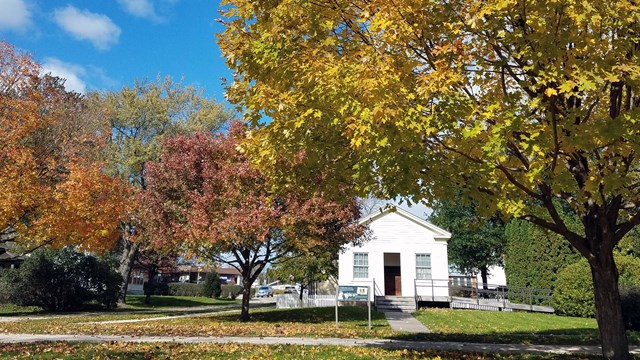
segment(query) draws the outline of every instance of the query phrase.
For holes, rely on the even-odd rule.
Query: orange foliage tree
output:
[[[100,164],[96,162],[96,151],[102,144],[100,134],[106,132],[85,113],[80,94],[65,92],[62,79],[41,74],[41,68],[28,55],[19,53],[8,43],[0,41],[0,195],[0,238],[3,242],[14,241],[28,250],[43,246],[83,245],[84,249],[100,251],[111,247],[118,236],[117,226],[123,210],[121,198],[125,193],[120,181],[105,174]]]

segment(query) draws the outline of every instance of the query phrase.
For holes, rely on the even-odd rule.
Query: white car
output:
[[[263,286],[259,287],[256,293],[256,297],[258,298],[265,297],[273,297],[274,293],[273,288],[269,286]]]

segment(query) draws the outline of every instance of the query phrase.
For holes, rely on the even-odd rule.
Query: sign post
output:
[[[336,323],[336,327],[339,327],[338,316],[338,306],[339,302],[361,302],[366,301],[368,309],[368,322],[369,330],[373,329],[372,328],[371,321],[371,303],[369,299],[369,294],[370,286],[344,286],[340,285],[337,292],[336,297],[335,309]]]

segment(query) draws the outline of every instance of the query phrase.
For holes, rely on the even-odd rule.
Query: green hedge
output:
[[[204,288],[204,284],[180,283],[169,283],[165,285],[168,287],[168,294],[160,293],[156,295],[188,296],[205,296]],[[242,293],[242,286],[238,285],[220,285],[220,294],[219,299],[234,299]],[[256,288],[251,288],[251,297],[255,296],[256,292]]]
[[[506,247],[504,262],[507,284],[514,287],[529,287],[541,289],[554,289],[556,279],[560,271],[565,267],[578,261],[581,257],[569,244],[567,240],[556,234],[525,221],[519,220],[513,220],[505,227]]]
[[[221,288],[221,293],[220,298],[223,299],[234,299],[238,297],[238,296],[242,294],[242,286],[238,285],[222,285]],[[256,290],[255,288],[251,288],[250,295],[251,299],[255,296]]]
[[[585,317],[595,317],[595,308],[592,279],[589,265],[585,258],[578,262],[564,268],[558,275],[552,300],[556,313],[563,315]],[[616,255],[615,260],[620,274],[619,279],[623,306],[626,310],[625,317],[634,326],[640,325],[638,319],[640,315],[640,289],[640,259],[630,256]]]
[[[168,295],[177,296],[192,296],[194,297],[205,296],[204,289],[204,284],[184,283],[168,283]],[[219,299],[233,299],[242,294],[242,286],[238,285],[221,285]],[[251,297],[255,296],[256,288],[251,288]]]
[[[197,297],[202,296],[203,292],[203,284],[187,283],[168,283],[168,294],[174,296],[190,296]]]

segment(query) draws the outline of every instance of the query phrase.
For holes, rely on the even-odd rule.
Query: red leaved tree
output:
[[[148,166],[148,189],[141,198],[144,209],[144,227],[154,233],[151,237],[158,246],[182,246],[186,251],[204,258],[228,264],[241,272],[243,279],[243,291],[241,321],[249,320],[250,288],[267,264],[276,264],[283,259],[316,252],[339,251],[342,245],[360,238],[366,233],[365,228],[358,224],[359,209],[355,201],[348,201],[346,205],[326,199],[320,195],[311,196],[294,193],[274,193],[267,177],[253,167],[242,153],[237,150],[238,142],[244,138],[245,127],[238,123],[232,125],[228,135],[203,133],[175,138],[165,142],[160,160]]]

